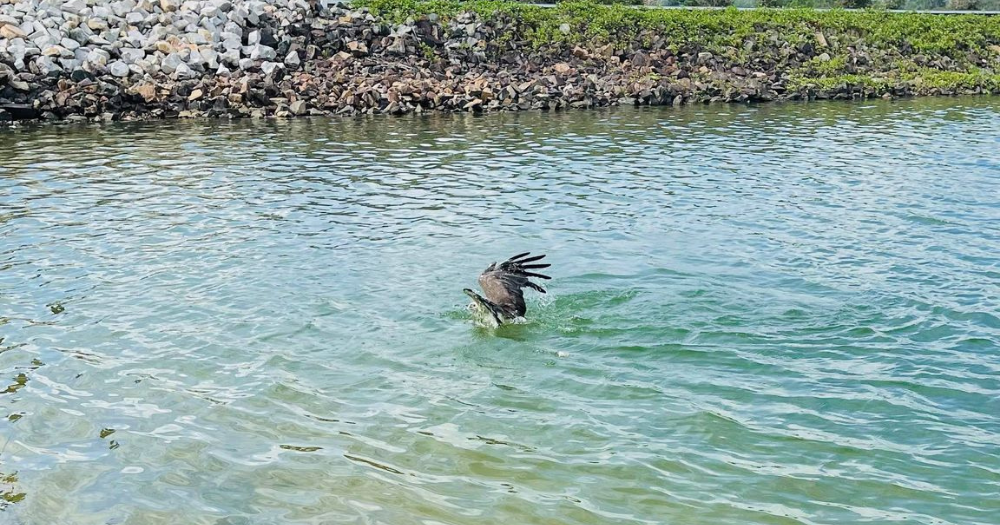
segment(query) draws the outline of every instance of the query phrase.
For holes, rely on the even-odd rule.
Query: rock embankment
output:
[[[688,44],[680,46],[651,30],[628,42],[533,45],[525,37],[531,30],[514,15],[500,11],[484,16],[470,11],[443,18],[430,13],[394,25],[367,11],[340,4],[325,6],[314,0],[67,0],[0,0],[0,121],[40,118],[46,120],[124,120],[171,117],[281,117],[309,115],[515,110],[579,108],[625,104],[672,104],[719,101],[761,101],[791,98],[842,98],[950,92],[902,78],[881,83],[863,82],[827,87],[796,81],[794,73],[840,61],[852,72],[873,62],[864,46],[843,45],[847,59],[827,53],[835,47],[818,31],[814,42],[790,43],[774,30],[729,53]],[[984,92],[984,85],[967,85],[953,92]],[[934,64],[942,71],[952,71],[946,56]],[[564,23],[557,31],[567,34],[575,29]],[[988,67],[995,57],[983,56],[981,62]]]

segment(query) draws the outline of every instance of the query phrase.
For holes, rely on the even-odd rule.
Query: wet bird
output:
[[[475,303],[481,309],[489,313],[498,325],[522,316],[526,313],[526,306],[523,295],[523,288],[530,288],[542,293],[547,293],[541,286],[529,280],[530,276],[548,280],[549,276],[530,271],[549,267],[551,264],[529,264],[546,257],[542,255],[529,257],[530,251],[513,256],[500,264],[492,263],[480,274],[478,281],[485,297],[467,288],[463,290]]]

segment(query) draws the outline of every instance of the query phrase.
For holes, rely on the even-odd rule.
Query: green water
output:
[[[1000,524],[1000,99],[983,98],[859,104],[797,104],[400,119],[190,122],[25,128],[0,133],[0,523],[25,524],[815,524],[847,523]],[[476,326],[463,291],[489,263],[523,251],[549,254],[549,295],[529,291],[527,322],[497,330]]]

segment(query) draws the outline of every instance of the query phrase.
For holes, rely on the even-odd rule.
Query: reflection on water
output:
[[[1000,209],[994,183],[1000,172],[1000,105],[986,98],[879,103],[657,108],[542,114],[329,120],[125,123],[7,130],[0,153],[0,438],[0,522],[97,524],[444,523],[918,523],[995,525],[1000,511],[1000,359],[995,351],[1000,341]],[[530,292],[527,322],[495,329],[477,327],[463,291],[489,263],[523,251],[545,253],[552,265],[546,296]]]

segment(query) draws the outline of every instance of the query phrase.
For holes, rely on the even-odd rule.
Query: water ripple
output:
[[[1000,213],[995,190],[1000,105],[989,99],[942,99],[891,103],[782,105],[386,119],[146,123],[8,129],[0,174],[0,513],[17,523],[560,523],[896,523],[995,525],[1000,511],[1000,356]],[[461,292],[489,262],[524,250],[547,252],[553,264],[548,296],[531,295],[527,322],[496,331],[475,327]]]

